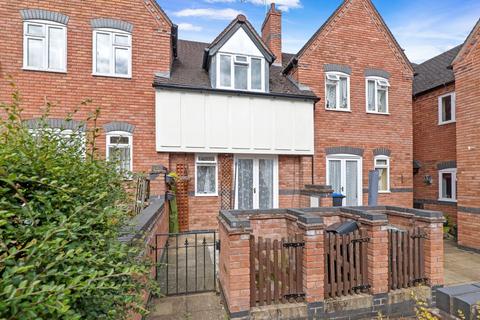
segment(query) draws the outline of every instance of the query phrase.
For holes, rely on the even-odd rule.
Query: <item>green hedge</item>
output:
[[[19,94],[15,92],[11,103],[1,105],[0,115],[5,115],[0,122],[0,319],[125,319],[129,312],[141,310],[141,290],[147,286],[144,275],[148,272],[148,262],[142,258],[142,247],[118,242],[120,231],[129,217],[126,200],[127,196],[123,187],[122,174],[117,172],[112,164],[94,156],[96,135],[98,131],[95,127],[84,134],[74,132],[68,137],[63,136],[56,130],[52,130],[43,125],[41,130],[31,131],[22,125]],[[95,124],[98,111],[87,122]]]

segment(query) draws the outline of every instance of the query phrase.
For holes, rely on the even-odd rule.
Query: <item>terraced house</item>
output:
[[[411,207],[413,202],[412,68],[403,51],[370,0],[346,0],[295,55],[282,52],[282,14],[272,4],[259,33],[244,15],[239,15],[210,43],[178,40],[176,27],[154,0],[96,1],[17,1],[0,8],[0,13],[10,22],[4,25],[4,46],[10,49],[1,56],[1,76],[11,75],[22,93],[26,119],[34,127],[46,100],[54,103],[50,124],[71,130],[81,127],[60,120],[80,105],[82,99],[91,98],[93,103],[80,106],[73,119],[82,120],[97,107],[101,108],[99,123],[103,129],[99,149],[108,158],[114,150],[121,150],[121,167],[134,172],[149,172],[161,165],[180,175],[187,191],[180,201],[183,209],[180,213],[184,229],[210,229],[216,227],[219,209],[259,209],[331,205],[331,192],[345,195],[343,205],[356,206],[367,204],[369,170],[379,170],[379,204]],[[165,191],[162,178],[152,179],[152,195],[162,196]],[[7,80],[1,79],[0,100],[8,100]]]
[[[415,67],[416,74],[414,84],[414,155],[416,170],[414,181],[415,191],[415,205],[420,208],[442,211],[448,215],[452,224],[458,227],[458,245],[479,250],[480,244],[477,236],[480,226],[479,214],[480,210],[478,177],[479,173],[477,162],[478,156],[478,121],[479,73],[478,69],[480,64],[478,40],[480,36],[480,20],[463,44],[456,47]]]

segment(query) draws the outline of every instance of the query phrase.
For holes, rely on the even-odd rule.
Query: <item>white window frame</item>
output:
[[[378,168],[386,169],[387,173],[387,189],[385,190],[380,190],[380,186],[377,192],[382,193],[389,193],[391,192],[390,185],[390,157],[383,155],[379,155],[374,157],[374,168],[375,170]],[[386,165],[381,165],[377,164],[377,160],[386,160]]]
[[[325,75],[325,109],[331,111],[351,112],[350,99],[350,75],[347,74],[342,72],[326,72]],[[332,78],[336,77],[338,78],[338,82],[336,88],[336,107],[334,108],[329,108],[328,106],[327,91],[327,81],[333,81],[328,77],[332,77]],[[347,108],[340,108],[340,94],[341,96],[339,82],[340,84],[340,77],[348,78],[347,79]]]
[[[443,125],[456,122],[456,96],[455,92],[449,92],[438,97],[438,125]],[[448,121],[443,121],[443,113],[442,102],[443,98],[447,97],[451,95],[451,107],[452,119]]]
[[[217,74],[216,81],[216,88],[222,89],[242,91],[265,92],[266,88],[265,70],[265,61],[264,57],[244,55],[245,54],[237,54],[220,52],[217,54],[216,73]],[[241,64],[248,65],[247,80],[247,89],[235,89],[235,64]],[[251,85],[252,75],[251,59],[257,59],[261,60],[261,89],[253,89]],[[230,73],[230,86],[221,86],[221,56],[226,56],[230,57],[231,66]],[[236,61],[237,57],[246,57],[248,61],[244,62]]]
[[[218,158],[216,154],[196,154],[195,157],[195,196],[200,197],[207,197],[218,196]],[[211,166],[215,166],[215,192],[211,193],[199,193],[197,190],[197,184],[198,174],[197,176],[198,170],[198,166],[206,166],[204,165]],[[203,156],[211,157],[213,156],[214,157],[214,161],[210,161],[200,160],[199,158]]]
[[[123,131],[111,131],[107,133],[106,134],[106,158],[108,162],[110,160],[110,156],[109,147],[112,146],[118,146],[118,144],[116,144],[110,143],[110,137],[117,136],[123,137],[127,137],[129,138],[129,142],[128,146],[130,147],[130,158],[129,171],[133,173],[133,137],[132,133]]]
[[[54,22],[47,20],[25,20],[23,26],[23,69],[26,70],[53,72],[63,73],[67,72],[67,51],[68,47],[67,38],[67,29],[66,25],[59,23]],[[49,68],[48,64],[49,50],[49,32],[48,32],[50,28],[62,29],[64,33],[64,67],[60,69]],[[43,40],[43,67],[28,66],[28,39],[39,39]],[[31,25],[42,26],[44,32],[44,36],[32,35],[28,34],[28,26]]]
[[[372,76],[370,77],[366,77],[365,83],[366,99],[366,111],[367,113],[376,114],[382,114],[386,115],[390,114],[389,111],[389,93],[390,83],[387,78]],[[386,90],[386,110],[387,111],[383,112],[378,111],[379,108],[378,103],[378,85],[379,87],[381,81],[385,81],[387,89]],[[369,101],[369,97],[368,82],[370,81],[375,81],[375,91],[374,89],[375,95],[374,99],[375,103],[375,110],[369,110],[369,104],[368,106]]]
[[[132,50],[132,34],[121,30],[109,28],[98,28],[93,30],[92,45],[92,75],[96,76],[100,76],[122,78],[132,78],[132,61],[133,57]],[[97,72],[97,34],[109,34],[111,42],[110,72],[106,73]],[[115,74],[115,48],[128,49],[129,54],[128,73],[126,74]],[[116,44],[114,43],[115,35],[126,36],[128,37],[128,44],[126,45]]]
[[[439,201],[452,202],[457,202],[457,169],[455,168],[447,168],[449,169],[445,169],[439,170],[438,179],[438,189],[439,193],[438,196]],[[446,173],[448,173],[452,174],[452,197],[451,199],[447,198],[443,198],[443,190],[442,175]]]
[[[341,168],[346,168],[346,161],[357,161],[357,188],[358,202],[358,206],[363,206],[363,157],[349,154],[331,154],[326,157],[326,177],[327,185],[331,185],[330,180],[330,170],[329,161],[341,161]],[[341,178],[341,184],[344,189],[346,186],[346,171]],[[346,198],[343,198],[342,206],[346,204]],[[342,193],[344,195],[345,190],[343,190]]]

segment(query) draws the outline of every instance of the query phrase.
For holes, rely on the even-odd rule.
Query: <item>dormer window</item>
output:
[[[219,63],[217,69],[218,76],[217,79],[217,87],[223,89],[230,89],[252,91],[265,91],[265,85],[264,60],[263,58],[253,57],[242,55],[235,55],[220,53]]]

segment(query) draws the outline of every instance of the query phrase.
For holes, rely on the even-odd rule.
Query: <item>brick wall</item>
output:
[[[480,239],[478,235],[480,228],[480,198],[479,194],[480,186],[480,128],[478,124],[480,117],[480,75],[480,31],[478,25],[460,53],[459,59],[454,64],[454,69],[456,81],[457,121],[457,172],[458,186],[457,190],[458,196],[458,229],[459,234],[458,243],[463,246],[480,249]]]
[[[326,160],[325,147],[350,146],[364,149],[363,162],[363,188],[368,188],[368,171],[374,168],[373,149],[385,146],[391,150],[391,166],[390,177],[392,193],[379,195],[379,203],[412,207],[412,158],[412,86],[413,72],[402,57],[400,51],[395,46],[370,5],[370,1],[362,0],[345,1],[342,8],[326,27],[317,35],[299,58],[298,67],[291,71],[293,76],[311,88],[322,99],[316,104],[315,115],[315,184],[325,184]],[[324,64],[339,64],[351,67],[350,90],[351,112],[326,111],[325,106]],[[390,115],[366,114],[366,88],[364,71],[368,68],[381,69],[390,73],[389,104]],[[367,203],[368,195],[364,191],[363,202]]]
[[[445,94],[455,91],[455,84],[451,84],[415,97],[413,101],[414,155],[414,159],[420,161],[421,167],[416,175],[414,175],[414,198],[415,202],[421,203],[425,209],[442,211],[451,218],[453,222],[456,222],[456,204],[447,202],[438,201],[439,197],[439,178],[437,165],[442,162],[451,161],[456,161],[456,123],[451,123],[443,125],[438,125],[438,97]],[[432,176],[432,184],[427,184],[423,181],[425,176]]]
[[[9,1],[7,5],[0,6],[0,14],[4,22],[2,29],[2,44],[4,48],[0,62],[0,101],[9,101],[11,92],[6,76],[12,76],[22,95],[23,118],[27,119],[40,116],[46,100],[54,104],[51,113],[51,118],[65,118],[68,113],[78,109],[74,119],[83,120],[99,106],[101,110],[98,126],[114,121],[124,121],[136,126],[133,136],[133,170],[148,172],[153,164],[168,164],[168,155],[155,153],[155,98],[152,83],[156,72],[170,72],[171,54],[170,23],[161,11],[149,0],[120,0],[116,1],[100,0],[78,0],[64,1],[58,0],[44,1],[38,0],[22,1]],[[23,21],[20,14],[20,9],[43,9],[62,13],[69,17],[67,28],[67,73],[59,73],[22,70],[23,52]],[[122,20],[133,24],[132,41],[132,78],[128,79],[96,76],[92,76],[92,28],[89,21],[96,18],[109,18]],[[98,140],[98,147],[101,154],[105,153],[105,137],[103,133]],[[84,99],[93,99],[89,106],[79,106]]]

